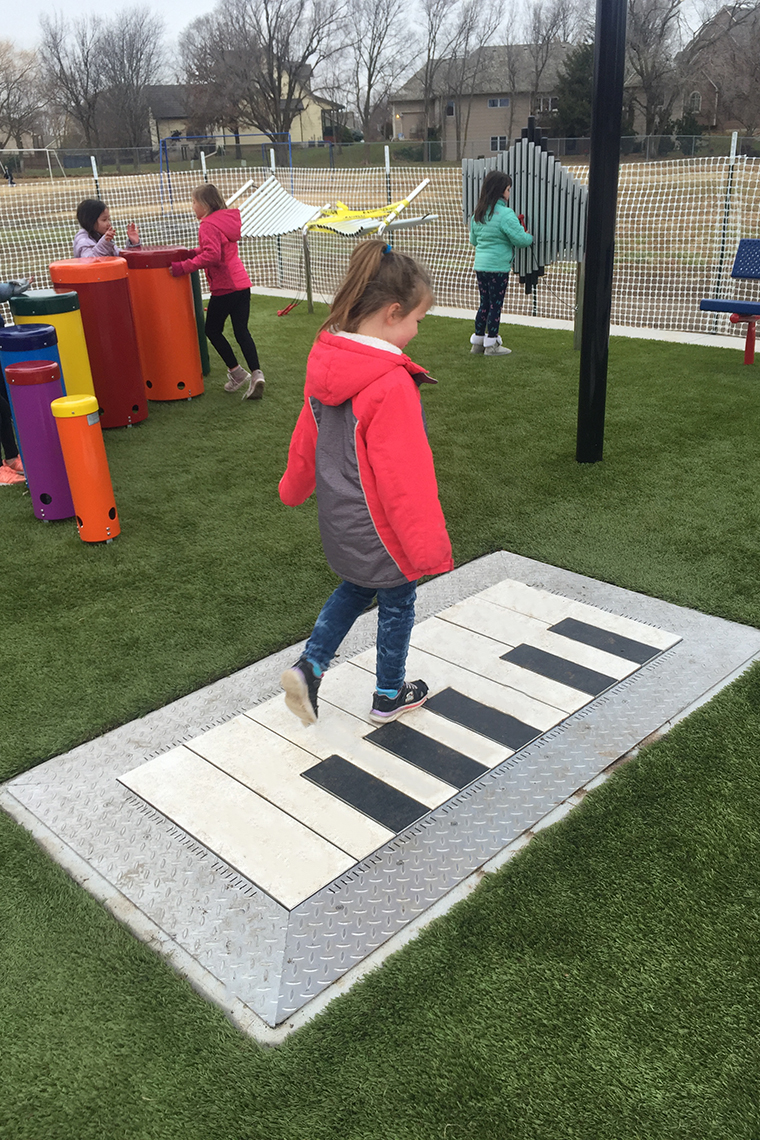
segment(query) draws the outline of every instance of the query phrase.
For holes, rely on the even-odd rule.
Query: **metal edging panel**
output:
[[[420,621],[507,578],[674,634],[682,640],[477,780],[289,912],[117,783],[119,774],[231,718],[275,693],[280,672],[301,650],[297,645],[20,775],[0,789],[0,804],[11,810],[15,803],[46,827],[85,868],[78,880],[86,884],[89,867],[215,980],[215,986],[272,1027],[283,1022],[441,898],[611,763],[720,686],[760,653],[760,631],[718,619],[503,552],[420,586],[417,613]],[[374,643],[374,614],[363,615],[346,642],[343,657],[350,657]]]

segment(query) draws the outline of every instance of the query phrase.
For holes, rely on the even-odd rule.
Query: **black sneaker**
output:
[[[420,707],[426,701],[428,694],[428,686],[424,681],[419,680],[412,682],[404,682],[395,698],[389,698],[376,692],[374,692],[372,706],[369,716],[371,721],[376,724],[384,724],[394,720],[404,713]]]
[[[313,668],[310,662],[303,655],[296,664],[281,674],[280,683],[285,692],[285,702],[288,708],[307,726],[316,722],[318,717],[317,694],[322,678],[315,676]]]

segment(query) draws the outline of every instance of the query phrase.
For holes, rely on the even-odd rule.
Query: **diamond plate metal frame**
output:
[[[679,635],[682,641],[489,772],[326,887],[289,912],[116,782],[116,776],[275,695],[281,670],[299,654],[303,642],[16,777],[0,789],[0,805],[34,833],[44,847],[139,936],[153,943],[202,993],[219,1004],[244,1029],[267,1041],[267,1030],[289,1022],[318,997],[346,988],[336,983],[381,948],[396,945],[404,932],[444,899],[610,765],[727,683],[760,655],[760,632],[501,551],[423,585],[418,592],[418,622],[508,577]],[[342,649],[343,660],[374,643],[375,616],[361,617]]]

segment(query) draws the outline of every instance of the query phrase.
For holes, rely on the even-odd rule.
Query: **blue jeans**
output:
[[[333,593],[322,608],[304,651],[308,660],[323,670],[327,669],[340,644],[356,620],[377,594],[378,612],[376,673],[378,689],[399,689],[404,682],[406,660],[414,619],[417,581],[390,588],[363,587],[344,581]]]

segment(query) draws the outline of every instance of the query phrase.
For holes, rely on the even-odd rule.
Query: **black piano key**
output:
[[[500,657],[505,660],[548,679],[556,681],[576,690],[595,696],[617,683],[617,679],[580,665],[527,644],[520,644]]]
[[[518,750],[541,734],[540,730],[508,714],[470,698],[451,688],[446,688],[428,699],[424,707],[428,710],[474,731],[514,751]]]
[[[457,788],[463,788],[487,771],[487,767],[454,749],[396,720],[368,734],[366,740],[398,756]]]
[[[396,788],[337,755],[333,755],[302,773],[303,776],[395,833],[400,831],[431,811],[430,807],[415,800]]]
[[[647,644],[572,618],[567,618],[550,627],[549,631],[638,664],[644,664],[662,651]]]

